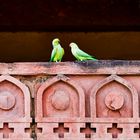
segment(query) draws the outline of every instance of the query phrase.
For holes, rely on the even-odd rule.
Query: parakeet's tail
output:
[[[53,62],[54,61],[50,58],[49,62]]]
[[[92,57],[92,60],[99,60],[97,59]]]
[[[85,60],[87,59],[88,60],[99,60],[97,59],[92,56],[89,57],[86,57]]]

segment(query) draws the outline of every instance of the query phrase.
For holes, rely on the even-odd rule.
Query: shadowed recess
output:
[[[95,31],[95,30],[99,31],[106,30],[106,31],[111,30],[136,30],[140,29],[140,0],[83,0],[35,0],[26,1],[24,0],[15,0],[13,1],[5,0],[0,2],[0,31],[30,31],[28,30],[37,31],[63,31]]]
[[[0,32],[0,61],[3,62],[22,62],[26,61],[37,62],[41,61],[45,62],[50,60],[51,53],[52,49],[52,43],[51,43],[54,38],[59,38],[61,42],[60,42],[63,47],[65,51],[65,54],[62,61],[74,61],[75,59],[71,52],[69,45],[69,43],[74,42],[78,44],[79,48],[92,55],[96,58],[100,60],[103,59],[114,59],[125,60],[123,59],[132,60],[139,60],[140,58],[139,51],[140,53],[140,32],[85,32],[32,32]]]

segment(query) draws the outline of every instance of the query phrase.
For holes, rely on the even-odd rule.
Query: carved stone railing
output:
[[[114,139],[123,140],[136,140],[140,139],[140,110],[139,106],[140,90],[140,61],[97,61],[75,62],[45,63],[1,63],[0,68],[0,140],[106,140],[110,140]]]

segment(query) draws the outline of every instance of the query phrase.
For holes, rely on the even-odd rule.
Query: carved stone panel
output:
[[[74,81],[67,77],[63,75],[59,76],[60,75],[57,76],[49,79],[39,87],[36,97],[36,117],[37,125],[37,139],[42,139],[42,140],[50,136],[52,140],[63,139],[67,140],[71,138],[81,138],[80,133],[80,127],[77,127],[76,121],[74,120],[78,119],[86,117],[85,116],[85,97],[83,89]],[[75,123],[65,123],[71,120]],[[42,130],[40,131],[38,131],[38,130]],[[76,131],[75,132],[75,133],[72,132]]]
[[[28,88],[22,83],[18,80],[11,76],[7,75],[2,75],[4,76],[0,76],[0,139],[5,139],[15,140],[13,139],[21,140],[27,138],[25,139],[30,140],[30,133],[27,134],[25,130],[26,128],[30,128],[30,124],[31,120],[30,115],[30,94]]]
[[[38,90],[37,97],[37,103],[36,108],[37,118],[40,117],[44,118],[49,117],[59,117],[63,118],[76,117],[84,117],[85,115],[85,106],[84,93],[81,87],[75,82],[71,80],[67,77],[61,77],[61,78],[58,76],[51,79],[50,79],[42,85],[40,87]]]
[[[128,82],[122,78],[116,75],[112,75],[101,81],[95,86],[93,88],[91,91],[90,103],[91,111],[91,116],[94,118],[138,118],[138,94],[135,88]]]
[[[119,62],[102,62],[82,61],[84,62],[68,63],[45,63],[34,64],[30,63],[24,64],[0,64],[0,74],[5,74],[0,76],[0,140],[95,140],[140,140],[140,102],[139,104],[140,96],[140,63],[136,62],[129,62],[121,63],[126,65],[121,67]],[[31,120],[30,113],[33,118]]]

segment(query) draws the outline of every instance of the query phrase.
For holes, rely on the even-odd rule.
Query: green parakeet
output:
[[[69,46],[71,47],[71,51],[75,58],[80,61],[87,60],[98,60],[92,57],[94,56],[92,56],[81,50],[79,48],[77,44],[72,42],[72,44],[71,42]]]
[[[53,49],[51,55],[50,61],[55,62],[61,62],[62,58],[64,54],[64,49],[62,48],[60,44],[60,40],[58,38],[54,38],[56,39],[53,39],[52,43]]]

